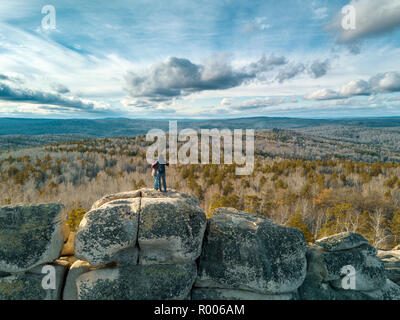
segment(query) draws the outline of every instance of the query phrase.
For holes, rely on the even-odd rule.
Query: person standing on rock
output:
[[[169,162],[166,162],[163,156],[164,155],[160,155],[158,161],[157,160],[158,166],[158,172],[157,177],[159,190],[162,191],[161,180],[162,180],[164,192],[167,192],[166,177],[165,166],[169,166]]]
[[[159,164],[158,160],[154,160],[154,161],[151,167],[152,169],[152,175],[154,178],[154,189],[157,190],[158,190],[159,186],[158,181],[158,170]],[[161,184],[160,186],[160,191],[161,189]]]

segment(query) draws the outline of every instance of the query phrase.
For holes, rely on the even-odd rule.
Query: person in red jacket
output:
[[[158,160],[154,162],[152,166],[153,172],[154,173],[152,173],[155,178],[155,190],[159,190],[162,191],[162,187],[161,182],[162,181],[164,192],[167,192],[166,177],[165,166],[169,166],[169,162],[166,162],[163,156],[161,155],[160,155]]]
[[[151,167],[152,169],[152,175],[154,178],[154,189],[157,190],[158,190],[158,168],[159,164],[157,160],[154,160]]]

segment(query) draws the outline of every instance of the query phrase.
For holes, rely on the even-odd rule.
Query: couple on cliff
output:
[[[161,154],[158,159],[154,161],[151,167],[152,167],[152,176],[154,177],[155,181],[155,182],[154,186],[155,190],[159,190],[162,191],[161,180],[163,184],[164,193],[165,192],[167,192],[165,166],[169,166],[169,162],[165,161],[164,157]]]

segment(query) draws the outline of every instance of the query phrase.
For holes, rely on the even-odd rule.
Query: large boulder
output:
[[[322,247],[327,251],[333,252],[338,251],[351,249],[356,248],[364,244],[368,244],[368,242],[362,235],[354,233],[349,232],[340,233],[335,235],[323,238],[316,241],[316,244]]]
[[[374,292],[382,293],[382,291],[387,284],[387,280],[384,265],[381,260],[377,257],[377,249],[368,244],[363,236],[352,233],[342,233],[316,241],[317,244],[307,248],[307,278],[299,289],[299,298],[306,300],[367,300],[373,297],[367,293]]]
[[[0,300],[60,300],[64,277],[66,270],[65,266],[57,264],[51,264],[49,265],[43,265],[37,266],[28,272],[12,274],[6,277],[0,278]],[[49,288],[42,285],[47,283],[47,277],[49,274],[49,269],[43,269],[43,267],[54,267],[54,278],[50,281],[55,281],[55,288]]]
[[[206,226],[206,216],[199,206],[198,200],[193,197],[173,191],[163,193],[148,189],[142,189],[135,191],[127,192],[106,196],[94,204],[91,211],[84,216],[75,239],[75,255],[80,259],[88,261],[92,265],[97,266],[115,262],[120,265],[135,264],[137,260],[136,255],[138,255],[138,264],[162,264],[189,263],[195,261],[201,253],[201,247]]]
[[[203,239],[206,226],[206,216],[199,206],[195,206],[192,202],[184,198],[141,198],[141,204],[140,217],[138,238],[139,254],[139,264],[161,264],[188,263],[194,261],[200,256]]]
[[[58,258],[63,244],[63,226],[64,216],[62,212],[63,206],[59,204],[40,204],[42,205],[22,206],[10,206],[0,207],[0,271],[7,272],[23,272],[41,264],[52,261]]]
[[[200,260],[199,273],[196,283],[196,287],[230,289],[251,291],[266,295],[273,295],[293,292],[301,285],[306,275],[306,244],[303,233],[299,230],[279,225],[266,218],[229,208],[221,208],[214,211],[212,218],[208,221],[204,245]]]
[[[75,237],[75,256],[79,259],[88,261],[93,266],[105,265],[115,261],[119,252],[135,246],[137,237],[138,229],[140,202],[140,198],[131,198],[133,199],[116,200],[106,203],[97,209],[92,210],[86,213],[79,226],[79,229]]]
[[[383,263],[377,257],[373,255],[374,251],[367,243],[357,248],[347,250],[343,250],[335,252],[328,252],[320,248],[312,247],[308,249],[308,272],[313,274],[317,278],[324,282],[328,282],[335,288],[342,289],[342,279],[345,275],[342,268],[349,266],[355,269],[355,290],[360,291],[367,291],[376,290],[384,286],[386,282],[386,275]]]
[[[369,292],[365,292],[365,294],[369,296],[371,299],[376,300],[400,300],[400,286],[391,281],[391,280],[387,279],[385,284],[381,289]]]
[[[76,279],[77,291],[78,299],[85,300],[181,300],[190,298],[190,292],[196,277],[197,272],[195,263],[190,264],[172,265],[151,265],[147,266],[139,265],[114,268],[108,268],[91,271],[83,274]]]

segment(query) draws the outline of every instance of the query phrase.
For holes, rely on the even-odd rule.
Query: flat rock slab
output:
[[[96,266],[104,265],[118,260],[117,256],[119,252],[135,246],[137,237],[140,205],[140,199],[134,197],[133,199],[117,200],[106,203],[97,209],[92,210],[86,213],[80,224],[79,229],[75,237],[75,256],[79,259],[88,261],[91,265]]]
[[[316,241],[316,244],[322,247],[326,250],[331,252],[351,249],[356,248],[364,244],[368,244],[368,242],[362,235],[354,233],[349,232],[340,233],[335,235],[323,238]]]
[[[50,262],[58,258],[63,245],[63,232],[62,228],[63,216],[62,212],[63,206],[59,204],[41,204],[43,205],[21,206],[10,206],[0,207],[0,271],[7,272],[23,272],[43,263]]]
[[[179,198],[141,198],[141,204],[140,217],[138,238],[139,254],[139,264],[162,264],[189,263],[194,261],[201,255],[201,248],[206,227],[206,216],[203,210],[189,201]]]
[[[196,263],[181,265],[153,265],[145,266],[141,265],[94,270],[83,274],[76,279],[78,295],[78,299],[85,300],[181,300],[189,298],[191,289],[197,274]]]
[[[196,287],[231,289],[253,291],[262,294],[272,295],[293,292],[301,285],[306,275],[306,244],[303,233],[299,230],[278,225],[262,216],[255,215],[228,208],[221,208],[214,211],[213,216],[208,222],[204,244],[199,267],[199,275],[196,283]]]
[[[53,265],[55,272],[55,289],[44,289],[42,282],[43,282],[48,273],[41,273],[42,266],[35,267],[31,272],[14,274],[8,276],[0,279],[0,300],[60,300],[64,276],[66,268],[60,265]]]
[[[241,290],[223,289],[194,288],[192,291],[192,300],[293,300],[293,295],[292,293],[276,295],[265,295],[254,292]]]
[[[115,200],[119,200],[137,198],[182,198],[190,202],[195,206],[199,206],[199,201],[196,197],[178,192],[174,190],[170,190],[167,192],[163,192],[157,191],[153,189],[147,188],[142,188],[142,189],[131,191],[118,193],[105,196],[99,200],[94,203],[91,210],[96,209],[100,207],[104,204]]]

